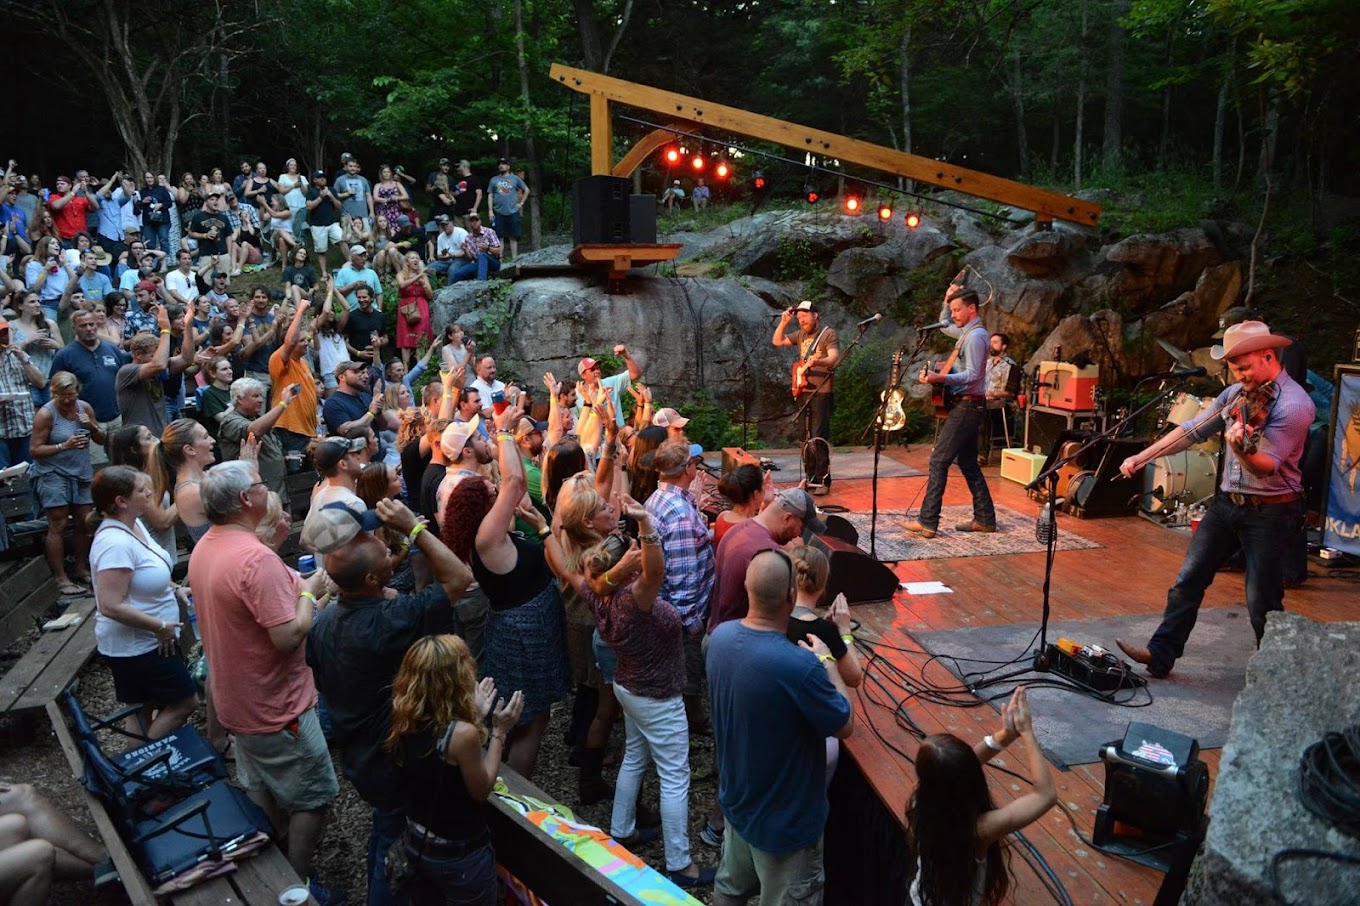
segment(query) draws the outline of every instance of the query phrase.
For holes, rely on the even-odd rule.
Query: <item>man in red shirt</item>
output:
[[[65,245],[69,246],[77,233],[85,231],[87,227],[87,213],[98,209],[99,205],[96,194],[89,191],[84,181],[74,183],[70,177],[60,175],[55,182],[55,190],[47,203],[59,235]]]

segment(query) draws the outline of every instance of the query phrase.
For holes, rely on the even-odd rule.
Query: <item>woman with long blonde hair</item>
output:
[[[406,793],[407,827],[402,841],[416,874],[412,891],[417,902],[454,902],[484,906],[496,904],[498,889],[494,856],[482,807],[491,792],[500,769],[507,736],[518,720],[523,707],[523,694],[516,690],[508,700],[497,701],[495,685],[489,678],[477,683],[477,664],[461,637],[448,634],[423,637],[409,648],[394,680],[390,730],[384,746],[393,753]],[[480,720],[495,702],[490,734]]]

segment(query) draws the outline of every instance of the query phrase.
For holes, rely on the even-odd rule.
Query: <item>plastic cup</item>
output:
[[[278,899],[279,906],[302,906],[307,903],[310,897],[310,892],[308,887],[304,885],[294,885],[280,892]]]

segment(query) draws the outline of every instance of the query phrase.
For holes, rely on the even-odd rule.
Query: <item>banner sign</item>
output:
[[[1331,465],[1325,505],[1322,541],[1324,545],[1360,556],[1360,366],[1337,365],[1331,422]]]

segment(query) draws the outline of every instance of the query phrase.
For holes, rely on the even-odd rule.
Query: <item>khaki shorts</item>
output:
[[[773,854],[751,847],[728,821],[724,832],[722,854],[714,886],[715,893],[734,898],[750,897],[759,891],[762,903],[787,904],[791,906],[818,906],[822,903],[825,885],[822,837],[811,846],[789,853]]]
[[[327,226],[308,226],[314,248],[317,253],[323,253],[327,251],[332,243],[338,244],[342,237],[342,230],[338,222]]]
[[[297,731],[287,728],[268,734],[236,734],[237,780],[246,791],[268,793],[282,810],[288,813],[318,810],[329,805],[339,793],[338,781],[315,707],[306,710],[296,721]]]

